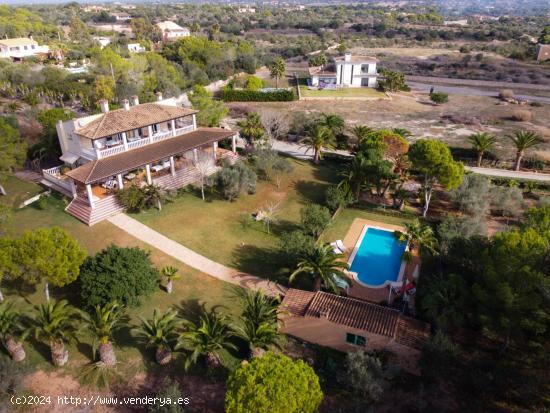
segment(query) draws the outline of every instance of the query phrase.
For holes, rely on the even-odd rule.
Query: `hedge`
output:
[[[230,101],[251,102],[255,101],[260,102],[289,101],[296,100],[296,95],[292,90],[282,89],[275,91],[268,91],[264,92],[258,91],[235,89],[229,89],[225,90],[222,90],[220,96],[223,101]]]

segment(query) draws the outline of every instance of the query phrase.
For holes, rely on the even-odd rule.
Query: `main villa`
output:
[[[347,53],[342,57],[335,57],[333,63],[328,65],[312,67],[309,68],[310,80],[310,86],[322,88],[341,87],[369,87],[373,88],[377,87],[377,66],[378,60],[374,57],[355,55]]]
[[[216,162],[223,158],[233,161],[237,159],[236,144],[236,132],[226,129],[197,127],[196,116],[197,111],[178,105],[174,99],[165,99],[158,93],[156,102],[140,104],[136,95],[129,101],[124,99],[122,109],[110,110],[108,101],[100,101],[101,113],[57,123],[57,132],[62,154],[60,159],[65,164],[43,171],[44,183],[73,198],[65,210],[87,224],[92,225],[124,209],[116,196],[116,191],[128,185],[156,185],[167,190],[181,188],[200,179],[200,174],[195,165],[200,157],[209,157],[212,161],[211,174],[217,170]],[[217,143],[227,140],[231,150],[219,148]]]

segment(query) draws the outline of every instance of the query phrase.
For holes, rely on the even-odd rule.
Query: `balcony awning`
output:
[[[66,173],[69,177],[78,182],[85,184],[89,184],[104,180],[112,176],[130,171],[175,155],[180,154],[207,144],[219,141],[231,137],[238,132],[219,128],[198,128],[197,130],[172,138],[144,146],[139,148],[101,159],[92,161],[85,164]]]
[[[70,152],[68,152],[60,157],[60,160],[66,163],[70,164],[74,164],[79,158],[79,156]]]

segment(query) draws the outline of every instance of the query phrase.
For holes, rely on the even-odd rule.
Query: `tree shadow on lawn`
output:
[[[309,181],[301,180],[294,183],[294,187],[297,193],[300,195],[302,203],[305,205],[312,203],[324,205],[325,203],[325,194],[330,185],[329,183],[324,183],[313,181]]]
[[[279,283],[286,284],[288,277],[288,272],[285,267],[287,261],[285,257],[278,248],[270,247],[260,247],[252,245],[237,246],[233,251],[233,259],[232,266],[240,271]]]

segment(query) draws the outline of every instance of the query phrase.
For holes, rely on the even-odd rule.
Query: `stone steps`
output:
[[[124,208],[115,196],[110,196],[95,202],[94,208],[91,208],[88,202],[78,197],[71,202],[66,209],[66,211],[80,220],[90,226],[95,224],[113,215],[123,212]]]

